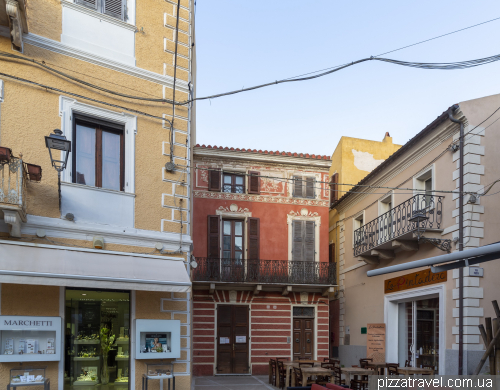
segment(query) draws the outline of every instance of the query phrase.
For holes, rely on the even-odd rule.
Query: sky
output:
[[[351,1],[323,0],[196,0],[197,97],[206,96],[282,79],[342,64],[382,53],[495,18],[500,17],[500,1],[487,0]],[[200,144],[327,155],[332,154],[341,136],[346,136],[381,141],[388,131],[395,142],[402,145],[454,103],[500,93],[500,61],[471,69],[446,71],[414,69],[376,61],[368,61],[330,75],[309,81],[287,83],[197,103],[196,142]],[[389,54],[383,57],[414,62],[450,62],[476,59],[500,54],[500,19],[474,28]]]

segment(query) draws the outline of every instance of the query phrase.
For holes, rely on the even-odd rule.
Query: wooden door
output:
[[[293,356],[294,360],[295,360],[301,357],[311,359],[313,359],[314,355],[313,344],[314,346],[314,318],[293,318]]]
[[[217,308],[217,373],[222,374],[244,374],[249,372],[249,343],[248,306],[238,305],[219,305]]]

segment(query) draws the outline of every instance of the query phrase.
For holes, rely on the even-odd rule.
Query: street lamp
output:
[[[69,153],[71,150],[71,141],[67,140],[60,129],[56,129],[49,136],[45,136],[45,141],[47,149],[48,147],[52,166],[55,168],[58,174],[58,184],[59,206],[59,210],[61,210],[61,187],[60,180],[61,172],[66,168],[69,155]],[[58,151],[65,152],[64,160],[59,160],[54,157],[53,152],[56,153]]]

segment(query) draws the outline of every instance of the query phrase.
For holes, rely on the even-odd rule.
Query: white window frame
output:
[[[378,216],[380,216],[385,213],[391,209],[395,207],[394,200],[394,193],[392,190],[387,194],[378,200]],[[384,210],[384,205],[389,204],[387,203],[391,203],[391,208],[388,210]]]
[[[124,126],[125,158],[124,191],[115,191],[117,192],[135,194],[135,136],[137,133],[137,117],[127,113],[121,112],[116,112],[82,103],[64,96],[60,96],[60,105],[61,129],[65,137],[69,140],[73,142],[73,128],[74,114],[80,114],[111,122],[120,124]],[[72,176],[72,156],[70,153],[66,169],[62,172],[61,179],[62,182],[73,183]],[[109,191],[109,190],[93,187],[99,191]],[[61,159],[64,159],[63,154],[61,151]]]
[[[355,243],[355,236],[354,232],[358,229],[366,224],[365,211],[366,210],[362,210],[354,215],[352,218],[352,246],[354,249]],[[358,226],[356,226],[356,222],[359,222],[360,217],[362,217],[363,223]]]
[[[86,13],[90,15],[95,16],[112,23],[120,25],[125,24],[132,25],[135,29],[136,9],[136,0],[125,0],[126,5],[125,8],[124,19],[120,19],[116,17],[112,16],[86,6],[79,4],[77,4],[75,0],[62,0],[63,6],[69,6],[82,12]],[[102,0],[99,2],[102,3]]]
[[[304,215],[299,216],[290,214],[287,215],[288,235],[288,260],[292,262],[293,237],[293,221],[315,221],[315,262],[320,262],[320,232],[321,218],[320,216]]]
[[[435,168],[435,164],[432,164],[431,166],[421,171],[413,177],[413,196],[420,195],[425,195],[425,183],[430,177],[431,181],[431,191],[435,190],[436,186],[435,185],[436,181]],[[430,195],[434,195],[433,191]]]

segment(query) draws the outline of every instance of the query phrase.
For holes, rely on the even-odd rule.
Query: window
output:
[[[74,127],[73,132],[72,177],[73,183],[119,191],[124,191],[124,133],[123,126],[114,124],[77,115],[75,115]]]
[[[233,193],[245,193],[245,175],[229,173],[223,173],[223,181],[222,192]]]
[[[315,261],[315,222],[313,221],[294,220],[292,223],[293,244],[292,251],[292,260],[297,261]]]
[[[243,244],[244,233],[243,224],[243,220],[222,220],[223,228],[223,246],[222,250],[224,259],[232,259],[241,260],[243,257],[243,253],[244,249]]]
[[[414,178],[414,187],[416,191],[417,196],[417,200],[416,209],[421,209],[425,208],[432,207],[434,202],[433,194],[434,184],[434,165],[430,169],[422,173]]]
[[[379,242],[381,243],[386,241],[392,237],[394,221],[395,221],[395,211],[393,208],[393,202],[392,200],[393,196],[392,192],[379,201],[379,215],[381,218],[379,224],[379,229],[377,232]]]
[[[315,178],[306,176],[305,177],[301,176],[293,176],[293,197],[306,198],[315,198]]]
[[[361,230],[357,230],[360,229],[364,224],[364,211],[357,216],[353,218],[354,239],[354,246],[357,246],[363,244],[365,236],[363,231]]]
[[[76,4],[82,5],[95,10],[100,13],[101,13],[123,20],[125,19],[126,0],[75,0]]]

